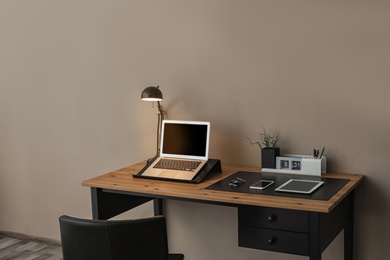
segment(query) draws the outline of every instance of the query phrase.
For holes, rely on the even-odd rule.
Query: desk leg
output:
[[[354,230],[353,232],[354,226],[354,191],[352,191],[351,195],[350,193],[351,199],[350,206],[349,210],[350,210],[349,218],[344,228],[344,259],[347,260],[353,260],[353,242]]]
[[[346,227],[344,229],[344,259],[347,260],[353,260],[353,223],[351,222],[352,223],[347,223]]]
[[[115,191],[108,190],[99,188],[91,188],[92,210],[93,219],[104,220],[111,218],[133,208],[152,200],[152,198],[141,197],[128,194],[122,194]]]
[[[163,208],[163,199],[160,199],[158,198],[153,200],[154,206],[154,215],[156,216],[160,215],[164,215]]]
[[[309,244],[309,259],[312,260],[321,260],[321,256],[320,241],[320,213],[316,212],[310,212],[309,219],[310,223]]]

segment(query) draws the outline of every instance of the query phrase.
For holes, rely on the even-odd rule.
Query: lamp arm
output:
[[[165,118],[166,112],[162,105],[161,105],[159,101],[157,101],[157,104],[159,112],[161,116],[161,123]]]
[[[159,156],[160,152],[160,144],[162,128],[162,121],[164,120],[166,112],[165,111],[163,107],[160,103],[161,102],[157,101],[157,106],[159,111],[158,118],[157,135],[157,152],[156,156]]]

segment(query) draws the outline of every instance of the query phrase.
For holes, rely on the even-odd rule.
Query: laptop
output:
[[[210,122],[194,121],[168,120],[163,120],[162,125],[161,141],[159,157],[143,172],[142,176],[147,176],[185,180],[192,180],[207,162],[209,150],[210,128]]]

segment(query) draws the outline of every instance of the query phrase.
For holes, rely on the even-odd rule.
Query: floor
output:
[[[61,246],[58,244],[34,240],[30,240],[21,238],[10,237],[2,234],[0,234],[0,259],[3,260],[62,260]]]

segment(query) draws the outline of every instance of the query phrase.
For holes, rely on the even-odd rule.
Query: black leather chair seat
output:
[[[82,219],[66,216],[59,217],[63,255],[63,260],[160,260],[180,260],[184,259],[184,254],[168,254],[168,245],[166,223],[166,219],[162,216],[132,220],[92,220]]]

